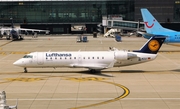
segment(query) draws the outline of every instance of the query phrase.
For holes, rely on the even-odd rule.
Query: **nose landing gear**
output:
[[[28,72],[26,66],[24,69],[24,73],[27,73]]]

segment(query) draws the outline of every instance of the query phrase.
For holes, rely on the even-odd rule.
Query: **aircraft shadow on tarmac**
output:
[[[100,72],[102,71],[97,71],[96,73],[92,73],[89,71],[39,71],[37,72],[27,72],[30,73],[38,73],[36,74],[40,73],[38,74],[43,73],[55,73],[53,74],[60,73],[74,73],[85,74],[90,75],[88,74],[92,75],[101,76],[108,77],[112,77],[114,76],[110,75]],[[110,71],[107,72],[112,73]],[[104,71],[103,70],[103,72],[104,72]]]
[[[54,74],[58,73],[56,74],[61,73],[68,73],[66,74],[70,73],[68,74],[73,73],[77,73],[81,74],[94,75],[98,76],[111,77],[115,77],[111,75],[108,74],[115,73],[151,73],[162,72],[166,72],[169,70],[163,70],[151,71],[137,70],[126,70],[112,71],[98,71],[95,73],[91,73],[91,72],[87,70],[88,71],[84,70],[86,71],[37,71],[27,72],[30,73],[38,73],[36,74],[40,73],[38,74],[45,73],[54,73]],[[180,69],[175,69],[174,70],[170,70],[168,71],[180,72]]]
[[[156,72],[160,72],[158,71],[151,71],[137,70],[126,70],[112,71],[98,71],[94,73],[91,73],[91,72],[87,70],[88,71],[84,70],[86,71],[38,71],[32,72],[34,71],[30,72],[27,73],[36,73],[38,74],[39,72],[39,74],[44,73],[54,73],[54,74],[58,73],[56,74],[61,73],[68,73],[66,74],[71,73],[77,73],[81,74],[94,75],[98,76],[111,77],[115,77],[111,75],[108,74],[115,73],[141,73]]]
[[[148,71],[138,70],[121,70],[117,72],[122,73],[144,73]]]
[[[174,69],[176,70],[171,70],[175,72],[180,72],[180,69]]]

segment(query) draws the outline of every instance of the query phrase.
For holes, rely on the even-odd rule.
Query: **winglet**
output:
[[[14,106],[9,106],[9,109],[15,109],[13,108],[17,109],[18,101],[18,100],[17,98],[16,105]]]
[[[153,54],[157,54],[157,53],[162,45],[166,38],[166,37],[161,35],[157,35],[152,37],[140,48],[142,49],[138,50],[133,51],[133,52],[148,53]]]

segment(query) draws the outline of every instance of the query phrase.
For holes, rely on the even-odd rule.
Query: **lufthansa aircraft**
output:
[[[125,66],[137,64],[145,62],[148,62],[155,59],[160,48],[165,39],[165,37],[155,36],[153,37],[152,37],[144,44],[140,50],[132,51],[118,50],[116,49],[108,51],[76,51],[70,52],[72,51],[62,52],[33,52],[24,56],[24,57],[20,59],[13,63],[15,66],[19,66],[24,68],[24,72],[27,72],[27,68],[52,68],[63,67],[82,68],[86,68],[90,70],[91,72],[95,72],[99,70],[108,69],[108,68]]]
[[[159,23],[153,16],[146,8],[142,8],[144,9],[141,9],[141,11],[143,19],[145,26],[146,32],[148,33],[142,34],[144,38],[148,39],[153,36],[156,35],[162,35],[166,37],[165,43],[180,43],[180,32],[173,30],[168,29],[161,26]]]

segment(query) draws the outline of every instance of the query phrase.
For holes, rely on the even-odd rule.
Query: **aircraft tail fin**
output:
[[[143,8],[142,7],[141,12],[145,26],[146,32],[152,34],[155,32],[166,32],[164,31],[169,32],[174,30],[172,30],[168,29],[161,26],[160,24],[148,10],[149,9]]]
[[[11,25],[13,29],[14,27],[13,18],[10,18],[11,22]]]
[[[153,54],[157,54],[157,53],[161,47],[163,43],[164,42],[166,37],[165,36],[157,35],[152,37],[140,48],[142,49],[138,50],[133,51],[133,52],[148,53]]]

